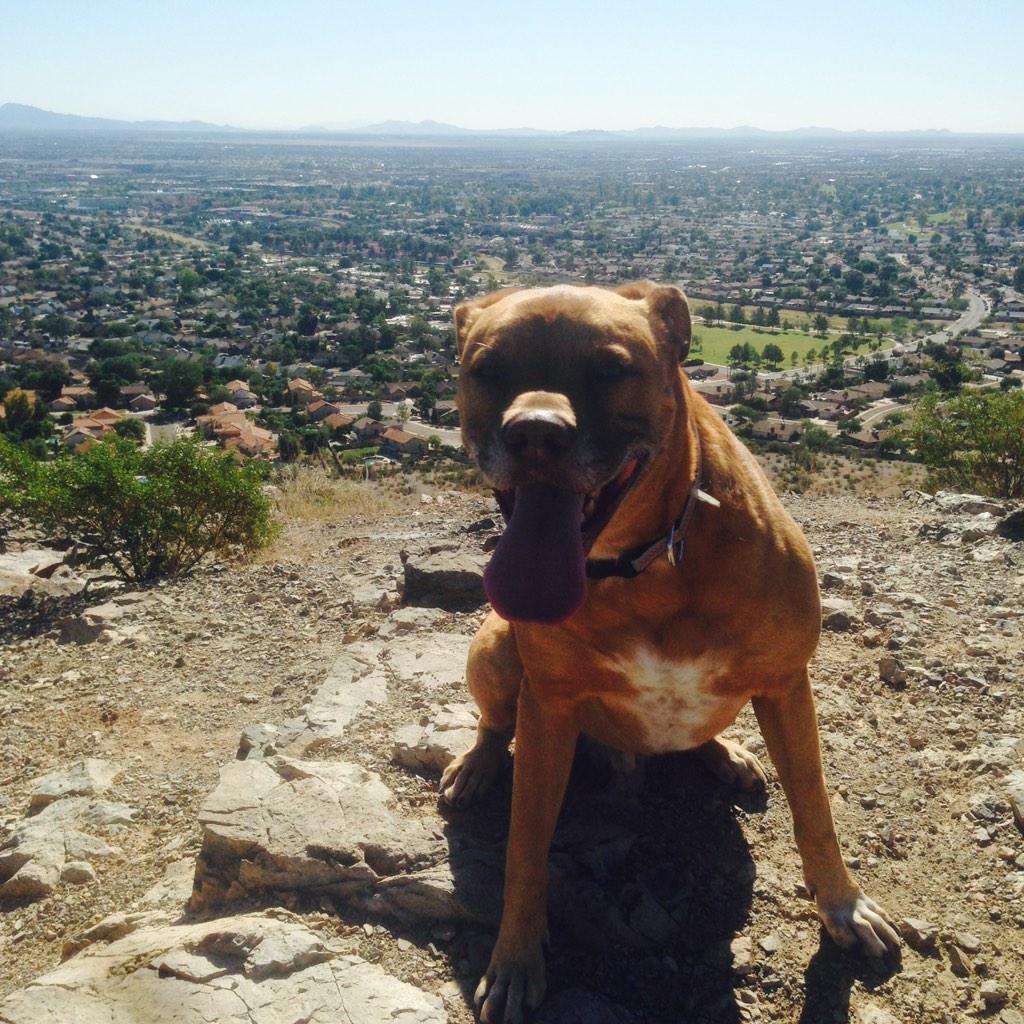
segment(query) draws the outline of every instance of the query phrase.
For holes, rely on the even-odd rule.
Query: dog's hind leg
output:
[[[508,745],[514,733],[519,693],[523,675],[523,670],[510,625],[492,612],[481,626],[470,648],[467,666],[467,682],[480,711],[477,737],[473,747],[455,759],[443,773],[440,788],[443,799],[454,806],[461,807],[469,805],[489,788],[499,773],[508,756]]]
[[[764,769],[755,755],[733,740],[718,736],[698,748],[695,752],[702,762],[714,775],[727,784],[736,785],[745,790],[756,790],[766,785],[767,779]]]

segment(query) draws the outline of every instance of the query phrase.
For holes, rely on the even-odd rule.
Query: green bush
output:
[[[215,451],[190,438],[142,449],[126,439],[112,437],[78,455],[27,467],[12,463],[11,480],[21,486],[15,509],[50,534],[68,537],[80,543],[87,565],[109,565],[125,580],[140,582],[188,572],[206,556],[251,551],[268,543],[275,533],[269,503],[262,490],[260,469],[254,464],[238,464],[231,455]]]
[[[934,393],[926,395],[915,407],[908,437],[919,456],[942,483],[977,490],[982,493],[1011,498],[1024,498],[1024,393],[1017,391],[973,390],[946,401]]]

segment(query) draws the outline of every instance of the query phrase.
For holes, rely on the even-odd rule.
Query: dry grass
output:
[[[314,467],[289,467],[275,480],[272,495],[275,516],[281,524],[281,530],[274,543],[254,555],[251,561],[257,564],[303,561],[321,556],[329,535],[324,531],[352,520],[369,520],[394,513],[409,504],[409,499],[392,488],[371,481],[338,479]]]
[[[322,469],[310,467],[295,467],[284,471],[275,482],[278,492],[274,497],[275,512],[285,525],[336,522],[341,522],[352,517],[389,513],[399,508],[393,493],[372,482],[342,479],[327,475]]]

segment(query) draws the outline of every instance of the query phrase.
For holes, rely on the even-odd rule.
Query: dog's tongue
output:
[[[505,620],[542,623],[555,623],[570,617],[582,604],[586,595],[585,557],[580,527],[583,497],[570,491],[539,485],[517,487],[511,519],[484,573],[485,592],[496,612]]]

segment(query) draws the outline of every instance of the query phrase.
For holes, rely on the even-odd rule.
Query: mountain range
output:
[[[655,126],[624,130],[605,130],[597,129],[562,131],[534,129],[526,127],[514,129],[471,129],[432,120],[413,121],[390,120],[371,124],[347,123],[343,125],[309,125],[289,132],[293,133],[395,137],[467,137],[544,138],[590,140],[680,141],[692,139],[798,139],[817,140],[878,137],[949,138],[954,134],[944,129],[881,132],[847,131],[824,127],[804,127],[792,130],[770,130],[747,126],[731,128],[701,127],[680,128]],[[265,132],[196,120],[184,121],[147,120],[133,121],[59,113],[28,105],[8,102],[0,105],[0,132],[167,132],[186,133]]]

